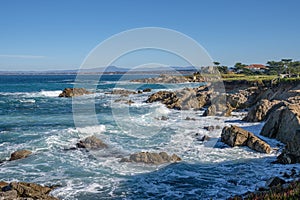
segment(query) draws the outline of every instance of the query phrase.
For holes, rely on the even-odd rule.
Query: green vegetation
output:
[[[252,199],[259,200],[293,200],[300,199],[300,181],[296,181],[289,183],[287,187],[280,186],[272,188],[269,190],[268,191],[256,192],[246,195],[247,196],[243,198],[238,196],[236,197],[230,198],[233,200],[239,200],[243,199],[248,200],[254,200]]]
[[[223,74],[221,75],[223,79],[223,80],[232,81],[238,80],[255,81],[264,81],[273,80],[278,76],[272,75],[254,75],[238,74]]]

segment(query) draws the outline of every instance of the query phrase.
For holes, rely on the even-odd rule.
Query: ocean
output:
[[[231,196],[254,190],[264,186],[266,181],[271,177],[278,176],[294,167],[300,168],[296,165],[286,165],[271,164],[279,153],[275,151],[270,154],[257,153],[245,147],[228,148],[219,142],[222,129],[206,130],[204,126],[216,126],[237,125],[258,135],[264,123],[246,123],[240,120],[245,112],[237,112],[231,117],[202,117],[203,111],[183,111],[171,110],[159,103],[146,103],[145,101],[151,93],[161,90],[172,90],[187,87],[196,87],[202,83],[184,84],[148,84],[129,82],[128,80],[147,77],[152,75],[102,75],[101,77],[90,75],[82,76],[80,80],[74,75],[1,75],[0,83],[0,160],[8,160],[11,153],[19,149],[29,149],[34,153],[27,158],[9,162],[5,162],[0,165],[0,181],[19,181],[32,182],[45,185],[59,185],[57,189],[53,190],[51,194],[56,197],[67,200],[82,199],[86,200],[103,199],[225,199]],[[162,165],[152,165],[120,162],[121,158],[130,154],[141,151],[174,153],[182,158],[182,162]],[[95,135],[105,142],[110,148],[103,150],[68,150],[76,145],[77,141],[91,135]],[[58,96],[65,87],[83,87],[96,93],[73,98],[59,98]],[[151,88],[152,92],[131,95],[127,97],[109,94],[114,88],[136,90]],[[274,148],[278,146],[278,141],[262,137]],[[200,141],[199,136],[208,135],[211,139],[207,141]],[[134,101],[131,105],[126,104],[118,99]],[[196,120],[185,120],[187,116]],[[160,120],[163,115],[168,120]]]

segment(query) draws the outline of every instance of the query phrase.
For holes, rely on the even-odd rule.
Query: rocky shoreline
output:
[[[145,102],[151,103],[157,101],[166,105],[166,108],[180,110],[194,110],[205,109],[204,116],[214,116],[212,115],[230,116],[232,111],[247,110],[247,114],[242,121],[251,122],[265,122],[265,123],[259,135],[270,138],[274,138],[286,145],[282,152],[277,158],[274,164],[289,164],[300,163],[300,81],[286,82],[273,84],[269,81],[224,81],[224,85],[226,93],[222,95],[227,99],[220,102],[223,104],[215,103],[214,98],[219,97],[219,92],[216,96],[215,92],[209,85],[196,88],[186,88],[176,91],[161,91],[151,94]],[[262,140],[251,133],[233,125],[232,127],[223,127],[221,138],[222,142],[230,146],[247,146],[256,151],[269,154],[272,150],[270,146]],[[284,182],[279,182],[276,186],[280,187]],[[149,80],[139,81],[147,84]],[[256,193],[249,193],[247,197],[255,197],[250,195]],[[154,83],[156,79],[151,79],[151,83]],[[299,177],[292,179],[297,182]]]
[[[231,111],[248,111],[246,116],[242,120],[249,122],[265,122],[260,134],[262,136],[270,138],[274,138],[286,145],[282,152],[278,157],[274,164],[289,164],[300,163],[300,82],[286,83],[280,83],[272,86],[268,82],[224,81],[224,93],[217,91],[209,84],[193,88],[185,88],[173,91],[165,91],[163,90],[153,93],[151,88],[138,91],[122,90],[113,90],[109,95],[119,95],[122,99],[114,101],[130,105],[135,102],[122,98],[142,93],[148,93],[148,98],[144,101],[147,103],[160,102],[170,109],[181,110],[204,110],[203,117],[208,116],[231,116]],[[236,126],[217,127],[223,131],[219,140],[230,147],[241,146],[246,146],[253,151],[269,154],[274,150],[264,140],[250,132]],[[58,199],[48,195],[54,187],[45,187],[33,183],[15,182],[9,183],[1,182],[0,187],[0,199]],[[140,163],[154,165],[158,165],[183,161],[180,157],[175,154],[170,154],[163,152],[136,152],[129,155],[120,157],[120,162]],[[109,145],[105,143],[100,139],[94,136],[90,136],[80,139],[74,146],[67,150],[77,150],[84,149],[87,151],[95,151],[103,149],[110,149]],[[65,88],[59,97],[72,98],[77,96],[93,94],[93,93],[83,88]],[[192,81],[186,78],[182,79],[177,77],[175,82],[173,77],[161,76],[156,78],[139,80],[145,83],[178,83],[182,81]],[[14,162],[20,159],[25,159],[33,153],[30,150],[22,149],[12,153],[10,159],[0,162]],[[204,135],[198,141],[205,141],[210,140],[210,136]],[[213,126],[204,127],[209,130],[216,128]],[[196,119],[187,117],[185,120],[191,120],[195,121]],[[160,120],[168,120],[168,118],[163,116]],[[276,186],[286,184],[279,182]],[[294,181],[298,180],[299,177],[295,177]]]

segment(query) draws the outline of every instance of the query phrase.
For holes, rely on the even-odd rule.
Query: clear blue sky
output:
[[[141,27],[161,27],[173,29],[192,37],[206,49],[214,60],[230,66],[237,62],[249,63],[265,63],[269,60],[278,60],[282,58],[292,58],[300,61],[300,0],[294,0],[182,0],[68,0],[0,0],[0,70],[37,70],[60,69],[73,69],[79,67],[88,53],[99,43],[112,35],[129,29]]]

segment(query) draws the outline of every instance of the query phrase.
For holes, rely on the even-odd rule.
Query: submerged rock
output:
[[[122,157],[121,162],[134,162],[138,163],[155,164],[160,164],[172,162],[176,162],[181,161],[181,158],[174,154],[171,156],[170,156],[165,152],[156,153],[146,152],[138,152],[140,153],[135,153],[130,155],[129,158],[123,158]]]
[[[24,149],[25,150],[19,150],[12,153],[10,158],[9,161],[11,161],[25,158],[29,156],[31,153],[32,155],[32,152],[28,150]]]
[[[56,198],[48,195],[51,192],[52,188],[47,187],[39,185],[34,183],[16,182],[11,182],[13,183],[8,183],[4,186],[1,188],[3,192],[0,192],[0,199],[22,200],[29,199],[34,199],[53,200],[59,200]]]
[[[80,96],[90,94],[92,94],[92,92],[85,90],[87,89],[81,88],[65,88],[61,94],[59,94],[59,97],[67,97],[65,98]]]
[[[76,144],[77,148],[83,148],[96,150],[94,149],[101,149],[109,147],[102,141],[96,137],[94,136],[90,136],[86,138],[82,140],[81,140]]]
[[[237,126],[232,126],[230,127],[227,126],[223,128],[221,136],[221,141],[226,144],[232,147],[237,146],[247,146],[252,149],[259,152],[264,153],[270,153],[271,149],[270,145],[254,135],[254,134],[243,129]]]

